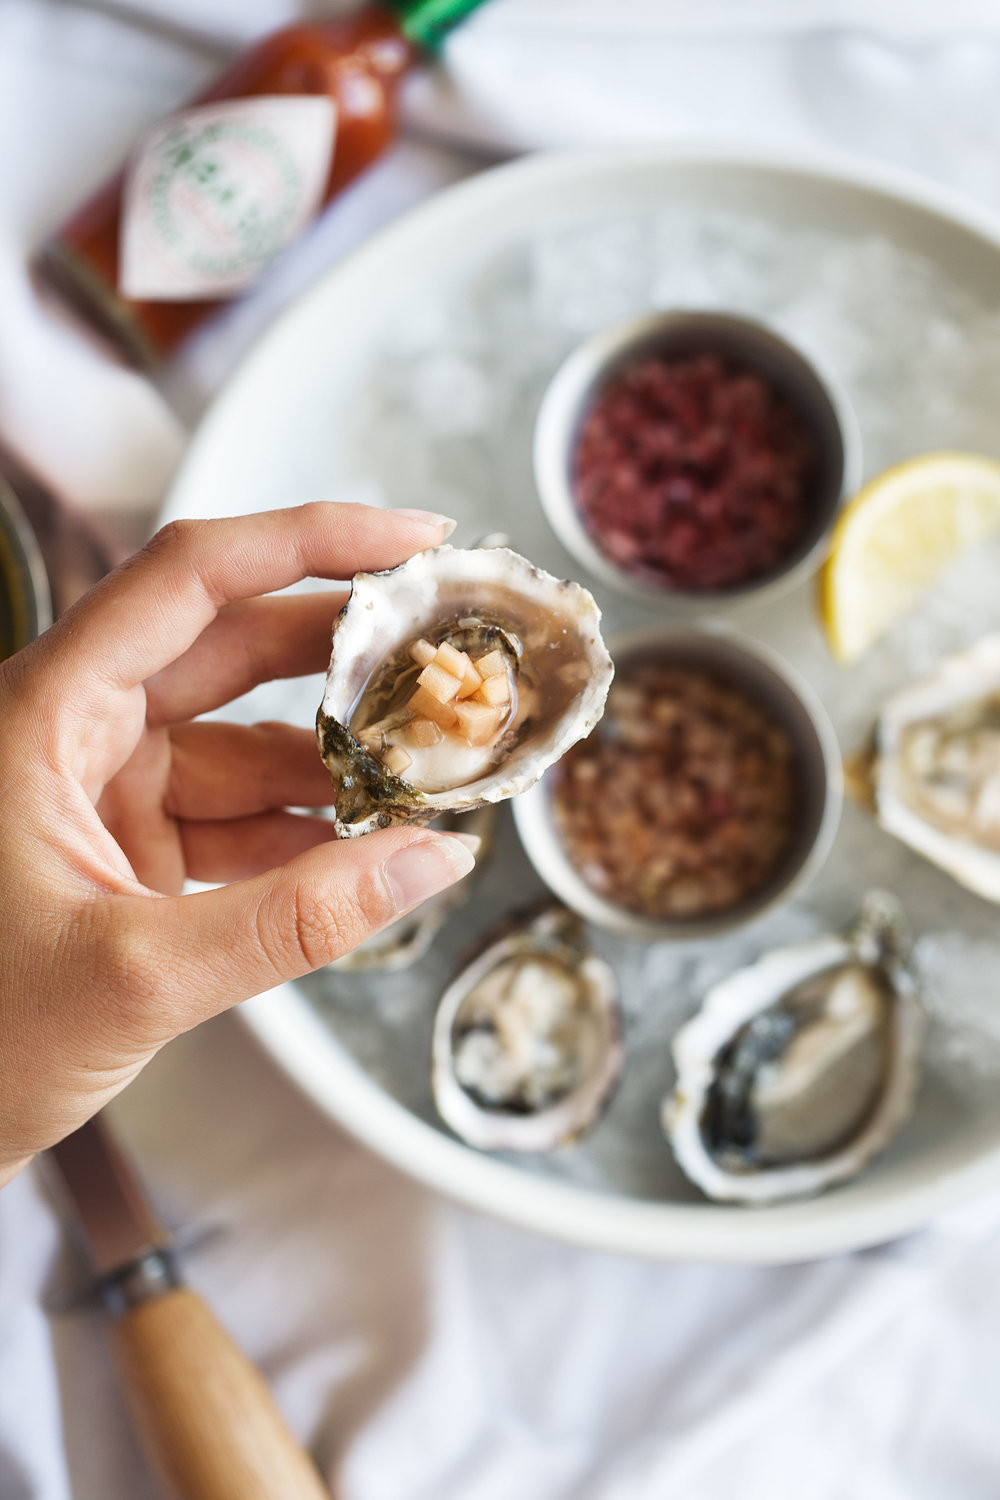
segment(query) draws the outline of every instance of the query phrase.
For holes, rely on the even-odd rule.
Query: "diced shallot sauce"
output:
[[[759,373],[712,352],[643,357],[624,367],[598,394],[582,423],[573,459],[575,499],[584,525],[600,549],[621,569],[664,588],[688,592],[725,591],[747,585],[780,569],[802,543],[811,521],[815,454],[804,416]]]
[[[695,918],[735,908],[768,883],[791,848],[798,817],[800,786],[795,750],[786,731],[765,706],[741,689],[695,666],[652,658],[623,666],[617,673],[600,726],[563,756],[553,783],[553,809],[556,826],[567,856],[589,886],[622,908],[660,920]]]
[[[405,703],[385,719],[356,731],[357,742],[379,758],[391,774],[406,778],[408,772],[425,790],[442,789],[425,785],[426,781],[440,782],[442,764],[470,767],[469,750],[485,752],[471,761],[487,764],[490,752],[510,722],[516,701],[511,664],[502,649],[491,649],[475,658],[446,642],[436,646],[422,637],[412,642],[407,651],[420,670]],[[476,773],[465,769],[459,780]],[[421,775],[421,765],[429,774]]]

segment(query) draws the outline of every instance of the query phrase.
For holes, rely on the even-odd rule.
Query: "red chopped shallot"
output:
[[[763,577],[779,568],[801,541],[809,523],[813,446],[802,416],[759,375],[718,354],[646,357],[625,368],[602,389],[583,421],[573,461],[574,494],[586,528],[602,551],[623,570],[668,588],[693,592],[727,590]]]

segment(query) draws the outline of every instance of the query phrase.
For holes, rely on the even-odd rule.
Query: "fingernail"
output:
[[[443,528],[443,534],[441,540],[447,540],[454,532],[457,526],[457,521],[442,514],[429,512],[419,509],[395,508],[389,513],[418,521],[428,525]]]
[[[453,836],[424,839],[397,851],[385,863],[382,873],[398,913],[406,911],[425,899],[445,889],[470,872],[475,864],[475,858],[463,839]]]
[[[464,845],[470,852],[473,856],[477,855],[482,844],[482,837],[478,835],[458,832],[453,832],[442,836],[456,839]]]

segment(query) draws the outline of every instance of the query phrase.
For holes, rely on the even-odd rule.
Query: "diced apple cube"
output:
[[[460,701],[469,698],[478,691],[482,684],[482,680],[474,665],[466,657],[466,669],[458,695]]]
[[[450,704],[441,702],[422,685],[418,685],[411,697],[408,707],[416,718],[422,717],[431,720],[443,729],[450,729],[457,723],[456,709]]]
[[[357,732],[356,737],[358,743],[365,749],[374,754],[380,754],[385,746],[385,736],[381,726],[376,724],[365,728]]]
[[[420,748],[429,748],[439,743],[443,738],[443,730],[439,724],[428,718],[416,718],[411,721],[409,728],[413,743]]]
[[[435,646],[421,637],[410,644],[409,651],[410,656],[423,668],[435,659],[436,653]]]
[[[383,763],[390,773],[397,776],[401,775],[412,763],[412,758],[402,746],[392,744],[383,756]]]
[[[442,642],[437,648],[435,656],[436,664],[461,681],[464,676],[468,658],[465,653],[459,650],[447,642]]]
[[[506,706],[510,701],[510,685],[506,675],[488,677],[483,683],[481,688],[476,696],[478,701],[496,707]]]
[[[416,680],[430,695],[442,703],[448,703],[455,698],[461,685],[461,678],[445,671],[434,661],[423,669]]]
[[[508,669],[508,659],[503,651],[496,649],[487,653],[476,661],[474,665],[480,677],[484,679],[502,675],[506,676]]]
[[[471,746],[481,746],[487,744],[494,736],[499,726],[501,715],[499,709],[474,702],[464,702],[456,705],[459,731]]]

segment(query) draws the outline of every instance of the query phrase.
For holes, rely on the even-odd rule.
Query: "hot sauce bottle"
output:
[[[251,285],[278,254],[344,188],[375,161],[395,137],[398,84],[482,0],[386,0],[332,21],[291,26],[272,34],[235,60],[205,92],[145,134],[123,168],[56,230],[39,252],[35,267],[42,281],[133,364],[154,368],[230,299]]]

